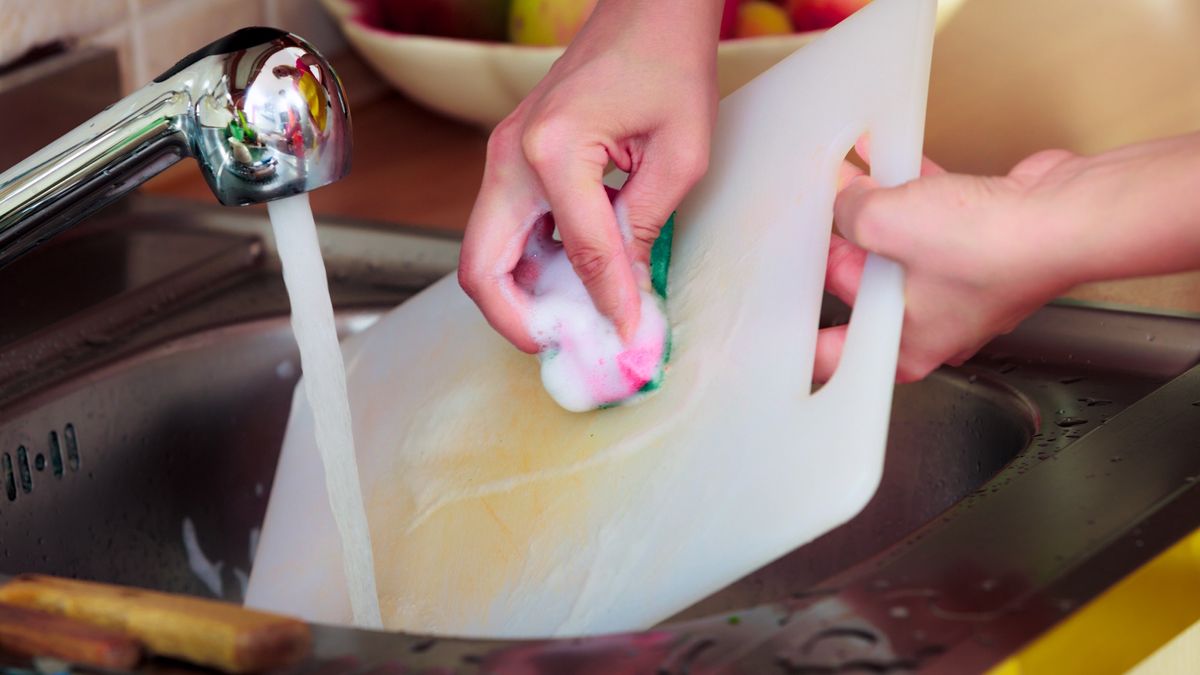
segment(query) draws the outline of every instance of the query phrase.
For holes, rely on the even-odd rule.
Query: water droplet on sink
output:
[[[1149,334],[1146,334],[1145,338],[1147,342],[1151,342],[1155,341],[1156,337],[1155,335],[1151,334],[1147,333]]]
[[[1110,462],[1114,463],[1118,463],[1124,460],[1123,459],[1120,455],[1115,455],[1110,458]]]
[[[282,361],[276,365],[275,371],[276,375],[279,379],[292,379],[296,374],[296,368],[294,363],[289,359]]]
[[[1062,417],[1056,420],[1056,425],[1060,427],[1067,428],[1081,425],[1089,422],[1086,418],[1067,416],[1066,417]]]

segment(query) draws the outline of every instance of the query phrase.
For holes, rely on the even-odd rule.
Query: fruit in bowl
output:
[[[598,0],[320,0],[339,23],[350,44],[390,84],[414,100],[443,114],[489,129],[509,114],[542,78],[586,20]],[[725,0],[718,53],[718,90],[724,97],[819,35],[822,30],[803,30],[810,25],[836,23],[871,0]],[[939,23],[965,0],[939,0]]]
[[[835,25],[866,5],[871,0],[787,0],[787,9],[797,30],[813,30],[826,29]]]
[[[515,44],[535,46],[559,46],[568,44],[574,37],[590,15],[598,0],[512,0],[509,16],[509,39]]]
[[[781,6],[767,0],[750,0],[739,4],[738,9],[734,37],[739,38],[762,37],[760,36],[787,34],[794,32],[791,18],[786,10]]]
[[[366,24],[400,34],[424,35],[478,40],[501,41],[507,39],[510,10],[510,0],[356,0],[359,18]]]

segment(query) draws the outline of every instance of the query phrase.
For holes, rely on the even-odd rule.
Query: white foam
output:
[[[627,401],[637,395],[647,383],[657,381],[661,376],[668,326],[661,300],[651,292],[642,290],[638,328],[627,344],[622,341],[613,323],[598,311],[561,247],[535,234],[527,248],[526,261],[536,266],[536,278],[531,289],[532,298],[527,327],[540,346],[541,374],[543,385],[552,398],[565,409],[578,412]]]

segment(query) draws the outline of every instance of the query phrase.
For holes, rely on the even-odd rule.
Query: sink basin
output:
[[[0,569],[38,571],[240,601],[258,527],[262,521],[299,369],[297,352],[286,315],[216,328],[175,339],[63,383],[0,418],[4,495],[0,497]],[[686,617],[755,605],[801,590],[885,548],[980,486],[1025,447],[1035,429],[1036,413],[1020,395],[1000,383],[969,381],[967,375],[948,371],[897,391],[885,478],[875,500],[858,518],[688,610]],[[364,329],[378,314],[361,311],[341,313],[341,326],[349,332]]]
[[[168,202],[138,199],[0,272],[0,284],[21,282],[44,291],[45,300],[0,309],[0,562],[0,573],[41,572],[232,600],[242,598],[300,366],[287,318],[287,302],[265,218],[252,211],[182,208]],[[318,654],[403,654],[402,664],[440,665],[516,648],[521,659],[564,658],[563,648],[588,663],[609,646],[618,655],[656,649],[653,664],[704,651],[735,624],[730,616],[769,616],[752,637],[704,653],[711,660],[742,658],[771,639],[796,641],[787,630],[826,631],[827,618],[787,623],[809,601],[864,605],[861,590],[891,567],[916,571],[954,565],[980,544],[964,533],[993,532],[991,542],[1033,538],[1038,523],[1015,527],[1003,514],[1031,501],[1020,489],[1037,490],[1038,499],[1081,486],[1078,466],[1059,476],[1055,461],[1102,432],[1103,425],[1200,361],[1200,321],[1190,317],[1149,315],[1079,306],[1047,306],[962,368],[940,370],[925,381],[896,389],[883,483],[872,501],[856,518],[670,618],[656,634],[674,637],[651,648],[636,635],[634,652],[614,642],[513,643],[422,639],[330,628],[318,633]],[[320,230],[342,332],[362,331],[383,312],[454,268],[456,241],[359,223],[325,223]],[[1169,502],[1149,488],[1113,505],[1110,531],[1092,533],[1069,555],[1041,547],[1011,547],[1011,565],[1033,568],[1044,587],[1151,511]],[[913,630],[862,643],[860,651],[896,650],[876,666],[913,664],[948,651],[988,624],[963,612],[935,619],[952,626],[941,645],[913,644]],[[94,254],[111,260],[81,280],[69,261]],[[1084,527],[1065,519],[1043,535],[1064,541]],[[1086,587],[1097,593],[1121,565],[1109,566]],[[974,642],[971,659],[995,659],[1001,639],[985,655]],[[1186,476],[1181,466],[1156,465],[1162,476]],[[1052,620],[1040,615],[1023,626],[1048,626]],[[1117,481],[1121,476],[1105,470],[1096,480]],[[1087,516],[1085,499],[1070,518]]]

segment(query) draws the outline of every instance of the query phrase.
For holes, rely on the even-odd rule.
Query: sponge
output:
[[[613,324],[596,309],[582,283],[574,272],[562,246],[552,238],[552,226],[548,225],[530,237],[516,275],[532,298],[528,329],[539,346],[542,383],[549,395],[563,408],[575,412],[612,407],[633,401],[661,386],[670,350],[670,333],[665,306],[674,221],[673,214],[662,229],[652,249],[649,273],[652,288],[642,291],[641,313],[636,333],[628,342],[622,342]]]

